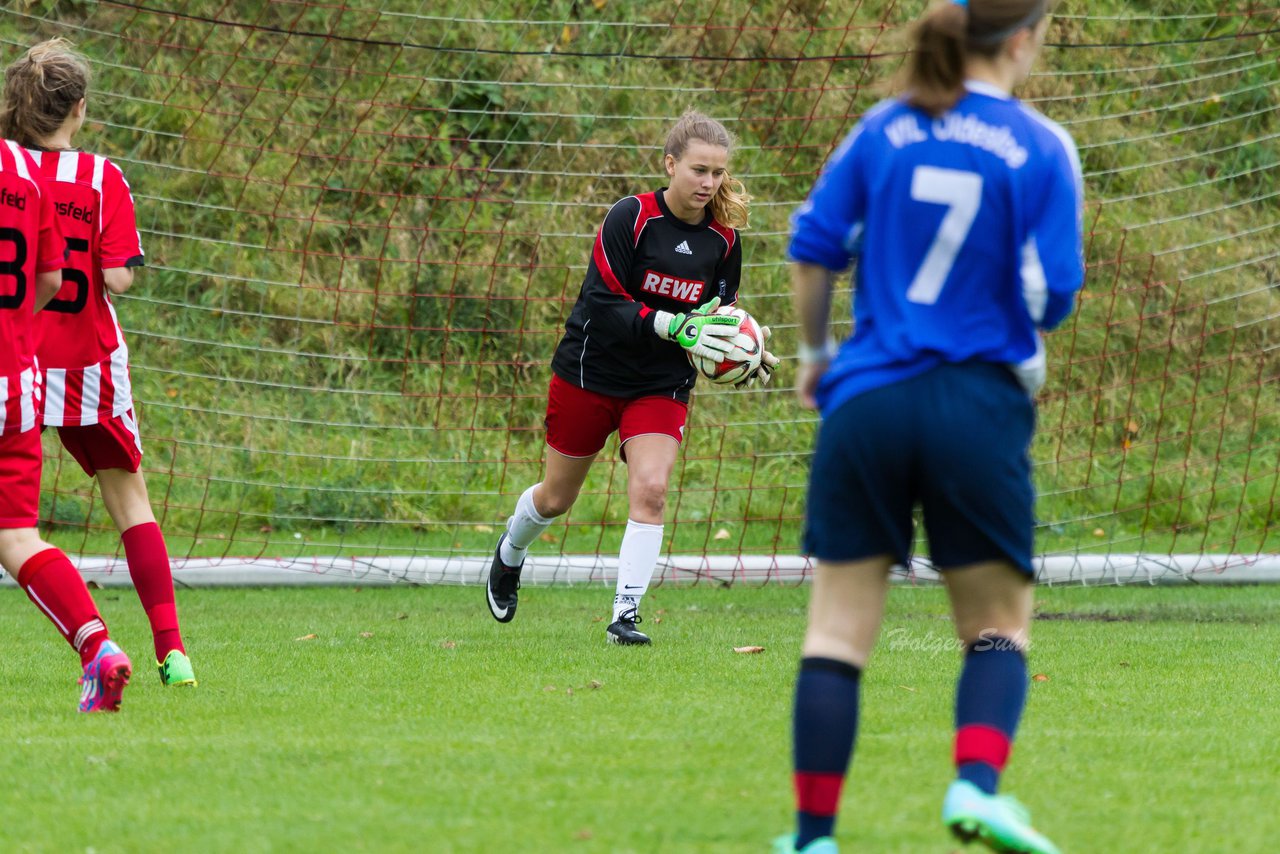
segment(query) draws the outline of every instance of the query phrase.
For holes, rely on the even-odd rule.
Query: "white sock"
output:
[[[637,608],[652,578],[661,549],[664,526],[641,523],[629,519],[621,546],[613,616],[613,621],[617,621],[622,612]]]
[[[507,525],[507,535],[500,548],[500,557],[503,563],[510,567],[518,567],[524,562],[529,545],[554,522],[552,518],[545,518],[538,513],[534,505],[533,494],[539,483],[527,489],[518,499],[514,513],[509,519]]]

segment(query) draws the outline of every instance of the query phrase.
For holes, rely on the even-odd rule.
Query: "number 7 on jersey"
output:
[[[931,305],[935,303],[976,218],[980,206],[983,180],[981,175],[972,172],[919,165],[912,174],[911,198],[917,201],[948,206],[948,210],[942,221],[930,247],[906,294],[908,300],[917,304]]]

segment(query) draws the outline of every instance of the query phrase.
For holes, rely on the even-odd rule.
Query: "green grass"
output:
[[[120,715],[77,716],[74,658],[17,590],[0,592],[8,619],[0,712],[8,730],[0,765],[13,805],[0,825],[0,849],[8,851],[416,851],[755,852],[790,824],[789,707],[807,590],[659,588],[646,601],[655,647],[623,650],[602,643],[608,589],[527,588],[516,622],[500,627],[485,612],[479,588],[182,591],[180,607],[201,686],[194,691],[164,690],[150,667],[146,622],[130,591],[96,591],[103,613],[139,668]],[[1033,808],[1039,825],[1068,852],[1270,851],[1280,829],[1270,790],[1280,729],[1275,650],[1280,647],[1280,589],[1184,588],[1042,589],[1031,658],[1036,680],[1005,785]],[[937,824],[941,796],[949,777],[951,703],[957,666],[940,589],[896,589],[881,646],[866,677],[861,732],[838,835],[847,850],[910,853],[953,850]],[[733,654],[737,645],[764,645],[761,655]]]

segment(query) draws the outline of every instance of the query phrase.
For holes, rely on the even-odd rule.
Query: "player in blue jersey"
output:
[[[1051,0],[971,0],[938,4],[919,21],[906,94],[870,110],[830,159],[806,203],[795,213],[789,252],[803,339],[798,392],[804,404],[822,411],[807,508],[806,547],[817,563],[794,707],[794,763],[799,832],[776,840],[777,851],[834,852],[833,827],[858,721],[859,681],[879,631],[892,566],[910,559],[913,507],[921,506],[933,563],[942,571],[965,652],[955,703],[955,779],[944,796],[943,822],[955,835],[1002,852],[1057,852],[1014,800],[995,793],[1028,692],[1025,652],[1032,605],[1033,492],[1028,453],[1034,425],[1034,394],[1044,380],[1045,358],[1040,333],[1067,318],[1083,279],[1081,170],[1073,142],[1063,129],[1011,97],[1012,88],[1025,80],[1043,42]],[[835,273],[855,267],[854,333],[838,350],[827,344],[829,300]]]

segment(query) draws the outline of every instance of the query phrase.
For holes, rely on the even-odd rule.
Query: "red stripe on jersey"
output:
[[[71,423],[79,423],[79,416],[82,410],[84,394],[84,371],[66,371],[66,384],[64,390],[64,424],[67,423],[66,416],[70,416],[74,419]]]
[[[99,393],[98,397],[99,403],[98,408],[100,412],[108,412],[112,411],[112,407],[115,396],[115,378],[113,373],[110,369],[105,369],[101,372]]]
[[[597,234],[592,253],[593,260],[602,277],[610,290],[622,296],[629,300],[633,299],[622,284],[613,270],[604,249],[603,240],[603,225]]]
[[[709,227],[718,234],[725,240],[727,245],[723,258],[727,258],[732,250],[736,242],[736,234],[735,230],[724,225],[713,219]]]
[[[642,232],[650,220],[661,217],[662,213],[657,201],[655,191],[636,196],[640,204],[640,210],[633,229],[633,246],[638,246]]]

